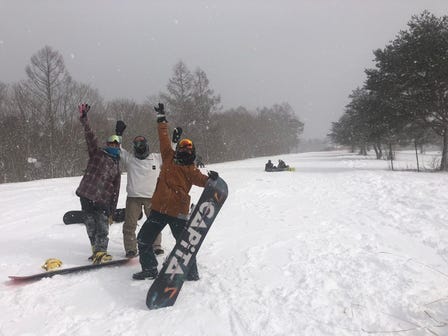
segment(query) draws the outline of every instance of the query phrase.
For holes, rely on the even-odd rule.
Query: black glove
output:
[[[82,119],[86,119],[87,118],[87,114],[90,109],[90,105],[89,105],[85,103],[80,105],[79,104],[78,109],[80,114],[80,118]]]
[[[217,172],[215,171],[208,171],[208,177],[212,180],[217,180],[219,176]]]
[[[173,143],[177,143],[179,140],[183,132],[182,128],[180,127],[176,127],[173,131],[172,137],[172,141]]]
[[[118,120],[116,123],[116,125],[115,129],[116,135],[121,136],[123,135],[123,133],[127,126],[122,120]]]
[[[157,121],[158,123],[163,122],[167,122],[165,114],[164,105],[163,103],[159,103],[158,106],[159,107],[154,107],[154,109],[157,113]]]

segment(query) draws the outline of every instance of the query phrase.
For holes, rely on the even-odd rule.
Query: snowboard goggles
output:
[[[191,140],[187,139],[183,139],[179,142],[178,147],[180,149],[191,149],[193,148],[193,144]]]
[[[147,141],[145,137],[141,136],[137,136],[133,141],[133,146],[136,148],[142,147],[146,147],[147,145]]]
[[[107,143],[112,143],[117,142],[115,143],[121,144],[121,140],[120,136],[117,135],[113,135],[111,136],[107,139]]]
[[[134,138],[133,142],[136,143],[143,142],[147,142],[146,138],[142,136],[138,136]]]

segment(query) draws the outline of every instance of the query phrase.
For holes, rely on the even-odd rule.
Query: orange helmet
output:
[[[195,151],[195,147],[193,143],[190,139],[181,139],[177,144],[174,159],[177,164],[184,165],[189,165],[194,163],[196,156]]]

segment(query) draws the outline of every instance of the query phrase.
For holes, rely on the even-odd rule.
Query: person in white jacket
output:
[[[131,258],[137,256],[137,244],[136,233],[137,222],[143,208],[144,212],[148,217],[151,207],[151,201],[160,171],[160,154],[150,153],[147,139],[143,136],[136,136],[133,141],[133,153],[128,152],[125,148],[121,148],[121,161],[127,173],[127,185],[126,189],[127,193],[125,216],[125,221],[123,225],[123,239],[126,257]],[[164,253],[161,244],[162,237],[160,233],[153,245],[154,253],[158,255]],[[123,121],[117,121],[116,130],[116,134],[121,136],[126,126]]]

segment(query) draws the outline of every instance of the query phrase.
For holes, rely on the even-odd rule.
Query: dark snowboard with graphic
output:
[[[64,214],[63,219],[64,224],[68,225],[71,224],[77,224],[84,223],[85,215],[86,215],[84,211],[80,210],[72,210],[74,211],[69,211]],[[113,217],[113,221],[117,223],[124,222],[125,216],[125,208],[119,208],[115,210]],[[143,212],[141,212],[139,218],[140,220],[143,216]]]
[[[211,226],[227,197],[228,193],[228,188],[226,183],[221,177],[214,181],[209,179],[194,209],[191,214],[187,227],[166,260],[158,276],[154,281],[147,294],[146,302],[148,309],[156,309],[174,305],[175,302],[191,266],[191,260],[196,256],[203,241]]]
[[[123,265],[131,261],[133,259],[128,258],[124,259],[120,259],[114,260],[100,264],[89,264],[85,265],[66,268],[62,268],[51,271],[42,272],[30,275],[20,276],[10,276],[8,277],[14,281],[20,282],[29,281],[34,281],[50,277],[57,275],[61,275],[79,272],[82,271],[87,271],[100,268],[107,267]]]

